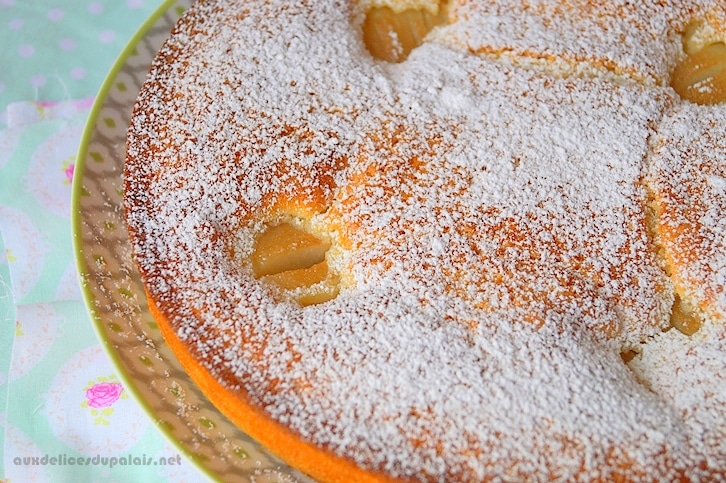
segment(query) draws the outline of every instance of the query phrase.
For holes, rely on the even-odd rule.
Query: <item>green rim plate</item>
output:
[[[126,131],[134,103],[154,57],[178,19],[191,4],[191,0],[166,0],[133,37],[113,66],[101,88],[89,116],[79,148],[74,177],[71,214],[75,257],[84,299],[96,333],[126,387],[161,431],[192,463],[213,480],[228,482],[313,482],[309,478],[286,465],[237,428],[208,401],[187,375],[164,341],[149,312],[140,278],[133,261],[123,214],[123,169]]]

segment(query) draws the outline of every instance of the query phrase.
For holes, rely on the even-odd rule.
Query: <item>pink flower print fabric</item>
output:
[[[69,185],[72,184],[75,165],[75,164],[70,162],[64,161],[63,166],[63,171],[65,175],[65,178],[64,183]]]
[[[104,408],[110,406],[120,398],[123,390],[121,383],[109,382],[102,382],[95,384],[86,390],[86,397],[88,406],[94,408]]]

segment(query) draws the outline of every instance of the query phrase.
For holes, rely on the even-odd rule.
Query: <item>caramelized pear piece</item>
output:
[[[330,247],[330,243],[322,240],[307,232],[293,226],[288,223],[281,223],[268,229],[258,237],[255,248],[251,258],[253,270],[257,277],[274,274],[286,271],[307,268],[321,262],[325,259],[325,254]]]
[[[289,270],[266,276],[265,280],[270,281],[282,288],[288,290],[293,290],[298,288],[309,287],[325,280],[328,274],[328,266],[325,260],[310,267],[297,269],[293,270]]]
[[[688,336],[695,334],[701,328],[701,320],[693,309],[688,303],[683,301],[680,297],[676,295],[671,314],[670,322],[672,326],[684,334]]]
[[[339,291],[338,279],[329,273],[327,262],[323,261],[310,267],[286,271],[266,276],[263,280],[271,282],[283,289],[290,291],[303,288],[307,288],[315,286],[313,289],[301,291],[297,298],[298,302],[304,306],[325,302],[336,297]]]
[[[671,81],[671,85],[682,98],[698,104],[706,105],[720,103],[726,101],[726,44],[719,42],[708,45],[697,52],[686,57],[674,70]]]
[[[291,295],[303,306],[321,303],[335,298],[339,291],[339,278],[331,274],[324,256],[332,244],[287,223],[282,223],[269,228],[258,237],[251,258],[252,265],[255,276],[288,292],[295,292]]]
[[[388,7],[379,7],[371,8],[367,13],[363,26],[363,40],[369,52],[375,58],[395,63],[404,61],[413,49],[421,45],[425,36],[436,26],[446,23],[446,17],[444,6],[440,5],[438,14],[434,15],[428,9],[409,9],[397,12]]]

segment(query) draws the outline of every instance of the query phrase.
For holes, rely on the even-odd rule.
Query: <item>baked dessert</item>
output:
[[[391,1],[231,2],[200,0],[185,14],[156,58],[137,102],[128,135],[125,175],[125,208],[131,240],[153,314],[175,354],[209,398],[238,425],[284,459],[321,481],[487,481],[498,480],[629,481],[718,480],[726,477],[725,223],[726,185],[726,110],[720,90],[726,8],[716,1],[554,2]]]

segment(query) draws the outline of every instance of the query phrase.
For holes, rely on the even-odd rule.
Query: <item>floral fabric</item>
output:
[[[73,254],[70,220],[70,201],[76,154],[93,99],[115,58],[139,26],[161,4],[161,0],[86,0],[74,3],[61,0],[0,0],[0,183],[0,448],[0,482],[113,481],[207,481],[165,438],[124,387],[96,337],[80,293]]]

